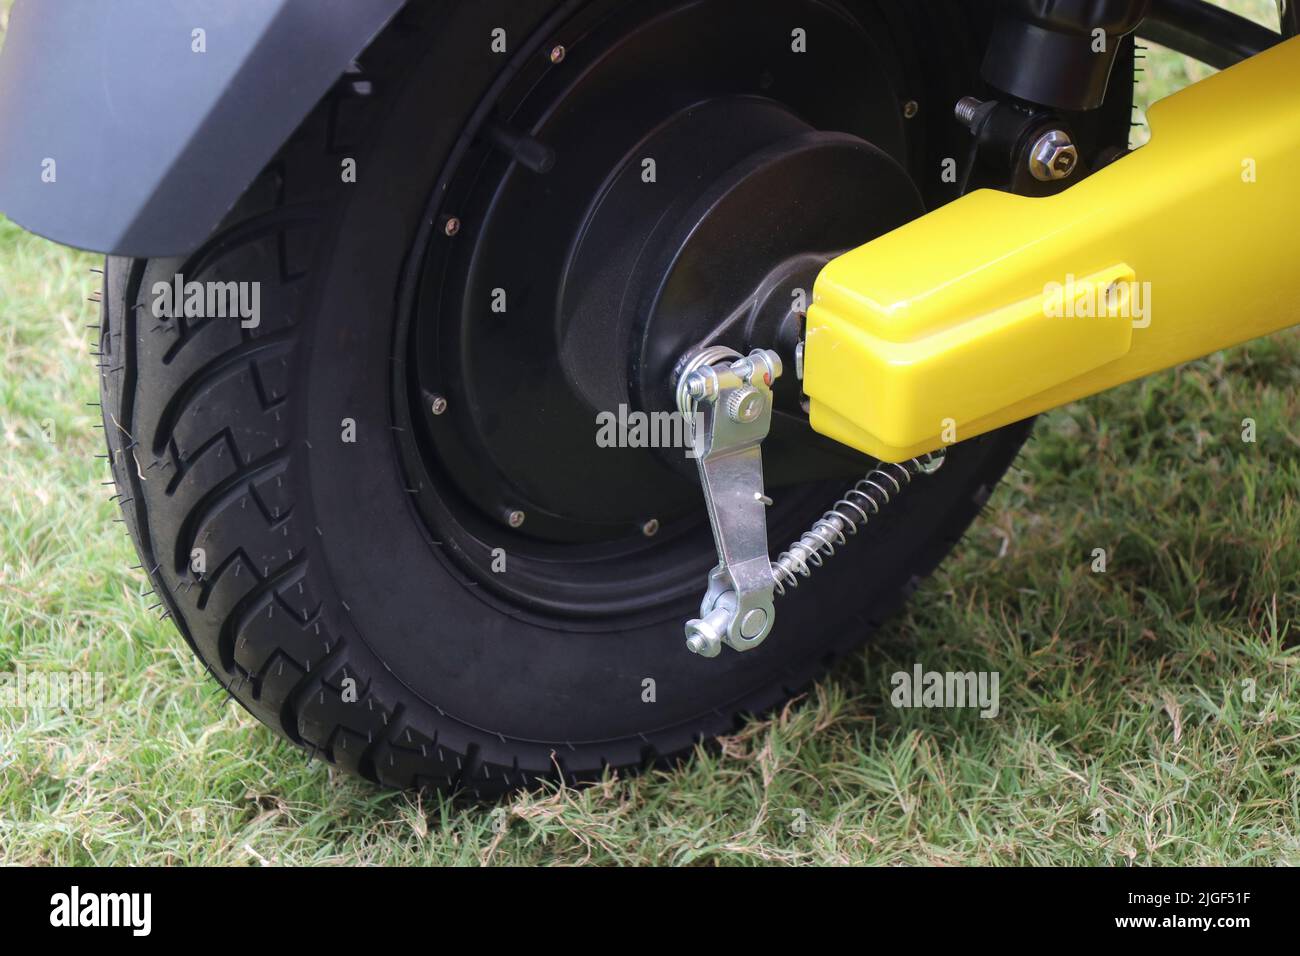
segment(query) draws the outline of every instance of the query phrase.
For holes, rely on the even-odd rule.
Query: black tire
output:
[[[126,521],[157,593],[184,636],[213,674],[249,712],[293,742],[366,779],[401,788],[427,786],[488,796],[563,773],[568,781],[671,759],[795,694],[838,656],[851,652],[930,574],[975,517],[1028,435],[1027,423],[955,447],[944,470],[918,486],[780,607],[778,630],[760,650],[705,661],[685,651],[680,625],[697,610],[698,595],[626,623],[568,622],[509,607],[477,586],[431,537],[412,507],[393,441],[391,384],[394,289],[425,201],[429,172],[445,156],[458,131],[426,119],[462,109],[456,97],[492,74],[459,40],[507,18],[522,29],[539,22],[552,3],[452,4],[404,20],[384,34],[354,73],[317,109],[199,253],[181,260],[109,260],[101,341],[103,403],[111,462]],[[230,320],[155,319],[149,290],[179,273],[188,279],[261,282],[261,326],[249,330]],[[359,182],[342,184],[339,163],[357,157]],[[345,417],[356,422],[356,442],[339,440]],[[206,570],[193,572],[189,555],[203,548]],[[644,680],[655,680],[654,702],[644,700]],[[344,700],[348,680],[355,682],[356,701]]]

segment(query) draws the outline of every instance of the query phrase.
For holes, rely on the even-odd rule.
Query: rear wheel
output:
[[[106,279],[103,394],[111,457],[127,520],[154,585],[187,640],[236,699],[288,739],[372,781],[492,794],[561,774],[570,780],[670,759],[793,695],[838,656],[853,651],[930,573],[971,522],[1027,436],[1027,423],[952,448],[943,471],[921,483],[781,606],[777,631],[759,650],[702,661],[684,649],[681,622],[694,615],[714,553],[697,483],[679,448],[601,447],[596,415],[668,409],[671,362],[731,315],[730,344],[779,336],[795,290],[808,288],[823,261],[955,196],[941,160],[963,154],[949,107],[978,86],[985,5],[767,0],[648,4],[498,1],[417,5],[388,30],[299,131],[201,250],[184,260],[110,261]],[[789,395],[766,452],[776,552],[872,463],[814,436]],[[183,281],[257,283],[259,320],[155,315],[156,289]],[[1128,136],[1127,89],[1088,134],[1097,153]]]

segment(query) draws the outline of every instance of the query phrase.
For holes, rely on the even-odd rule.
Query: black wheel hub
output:
[[[796,308],[827,260],[922,213],[918,192],[903,167],[907,149],[901,107],[882,57],[858,21],[839,4],[822,0],[699,0],[656,11],[622,3],[593,3],[523,52],[512,81],[493,91],[433,192],[431,241],[414,253],[407,334],[403,447],[421,509],[439,539],[455,538],[470,567],[486,569],[491,545],[504,546],[518,561],[508,579],[488,573],[482,579],[529,603],[575,611],[643,606],[673,591],[697,589],[713,556],[693,465],[680,447],[601,447],[597,420],[671,411],[670,370],[684,350],[706,339],[737,348],[791,346],[798,336]],[[780,487],[857,474],[863,459],[813,434],[797,408],[797,382],[785,378],[767,457],[769,485]],[[789,492],[771,518],[774,531],[800,526],[821,505]],[[589,562],[580,596],[548,571],[557,560]],[[799,29],[816,54],[796,50]],[[647,565],[648,548],[663,565]]]

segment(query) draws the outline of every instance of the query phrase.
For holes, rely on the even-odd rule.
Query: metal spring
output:
[[[917,474],[932,474],[943,465],[944,452],[938,451],[900,464],[884,463],[859,481],[796,542],[771,565],[777,595],[785,595],[787,587],[797,589],[800,577],[809,578],[814,568],[821,567],[826,559],[835,555],[837,547],[847,543],[847,536],[855,534],[906,488]]]

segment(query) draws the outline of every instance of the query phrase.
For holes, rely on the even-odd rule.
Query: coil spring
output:
[[[814,568],[821,567],[826,559],[835,555],[837,547],[847,543],[847,537],[856,533],[907,487],[918,474],[933,474],[943,463],[945,454],[941,451],[915,458],[901,464],[887,463],[881,465],[859,481],[796,542],[771,565],[775,591],[779,596],[798,586],[800,577],[809,578]]]

